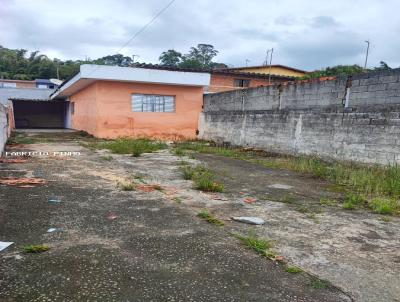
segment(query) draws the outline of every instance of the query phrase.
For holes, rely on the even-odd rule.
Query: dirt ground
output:
[[[84,148],[79,144],[80,137],[71,133],[53,134],[43,142],[16,146],[11,150],[58,151],[80,152],[81,156],[35,156],[22,163],[1,163],[0,177],[35,177],[44,179],[46,183],[22,187],[0,184],[0,241],[12,241],[16,243],[0,252],[0,301],[353,301],[400,301],[400,253],[399,218],[393,218],[388,222],[382,221],[381,216],[363,211],[348,212],[336,207],[319,205],[320,197],[335,197],[329,184],[309,177],[282,170],[272,170],[248,162],[210,155],[198,154],[193,158],[175,156],[168,150],[143,155],[139,158],[112,154],[102,150],[95,151]],[[183,180],[179,169],[182,159],[192,164],[204,163],[215,171],[219,179],[226,186],[226,193],[205,193],[195,190],[191,181]],[[262,238],[273,240],[275,252],[283,256],[289,264],[300,266],[306,272],[297,274],[286,273],[284,265],[264,258],[243,246],[231,233],[247,234],[251,229]],[[133,179],[144,184],[159,184],[163,190],[121,191],[116,182]],[[225,227],[217,227],[195,216],[202,209],[206,209],[225,222]],[[232,221],[231,216],[258,216],[267,222],[261,226],[252,226]],[[30,244],[48,244],[52,249],[40,254],[28,254],[21,252],[21,247]],[[329,281],[322,286],[313,286],[317,277]],[[47,233],[48,228],[57,228],[55,232]],[[248,198],[257,200],[248,204]]]

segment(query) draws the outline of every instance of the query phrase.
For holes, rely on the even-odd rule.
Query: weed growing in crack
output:
[[[215,176],[213,172],[205,167],[200,165],[193,167],[186,165],[180,168],[182,175],[185,180],[194,180],[195,188],[202,191],[211,192],[223,192],[225,187],[221,184],[215,181]]]
[[[343,208],[347,210],[352,210],[363,206],[366,202],[366,198],[358,194],[351,193],[347,193],[343,204]]]
[[[214,224],[218,226],[223,226],[224,224],[224,222],[218,219],[209,213],[209,212],[205,210],[198,213],[197,216],[203,219],[212,224]]]
[[[313,278],[309,284],[312,288],[317,289],[324,289],[328,287],[329,285],[330,284],[326,281],[315,278]]]
[[[50,250],[50,247],[47,245],[29,245],[22,247],[22,250],[26,253],[41,253]]]
[[[146,138],[140,138],[136,139],[130,138],[119,138],[114,140],[93,142],[89,143],[88,146],[89,148],[100,149],[107,149],[114,153],[119,154],[130,154],[134,157],[137,157],[144,153],[149,153],[164,149],[168,146],[164,143],[159,141],[153,140]]]
[[[177,147],[179,148],[174,148],[172,151],[174,155],[179,156],[185,156],[187,154],[185,150],[182,148],[181,148]]]
[[[255,235],[255,233],[250,231],[248,235],[246,236],[238,234],[234,234],[235,237],[241,241],[244,245],[253,250],[257,253],[265,257],[270,258],[274,258],[275,254],[269,250],[273,247],[271,241],[259,238]]]
[[[134,191],[136,188],[136,184],[132,182],[119,182],[117,183],[117,187],[118,187],[123,191]]]
[[[331,206],[335,206],[337,205],[337,201],[333,199],[325,198],[321,198],[320,200],[320,204],[322,205]]]
[[[286,272],[292,273],[295,274],[303,272],[304,271],[300,268],[296,266],[286,266],[286,269],[285,267]]]

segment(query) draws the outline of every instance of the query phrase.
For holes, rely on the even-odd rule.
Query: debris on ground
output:
[[[275,184],[268,186],[269,188],[280,189],[288,190],[293,188],[293,186],[288,185],[284,184],[280,184],[278,183],[276,184]]]
[[[57,204],[61,203],[61,199],[56,197],[51,197],[48,201],[49,204]]]
[[[114,213],[110,212],[107,216],[107,219],[110,220],[115,220],[118,216]]]
[[[213,200],[218,200],[225,201],[229,200],[227,198],[221,195],[217,194],[212,194],[211,197]]]
[[[26,246],[25,246],[21,249],[26,253],[41,253],[50,250],[50,247],[47,245],[28,245]]]
[[[141,184],[137,185],[136,189],[145,192],[151,192],[157,190],[159,191],[163,189],[162,188],[160,185],[154,184],[148,184],[150,185],[144,184]]]
[[[10,185],[11,186],[28,187],[29,184],[31,186],[36,185],[41,185],[46,184],[46,181],[44,179],[38,178],[25,178],[7,177],[2,177],[4,178],[0,178],[0,184]]]
[[[266,222],[262,219],[257,217],[232,217],[232,220],[249,224],[260,225],[264,224]]]
[[[58,229],[56,228],[49,228],[47,231],[47,233],[51,233],[56,231]]]
[[[24,163],[28,161],[25,159],[12,159],[0,158],[0,163]]]
[[[247,203],[254,203],[258,200],[256,198],[250,197],[245,197],[243,201]]]
[[[4,242],[0,241],[0,251],[4,250],[6,248],[14,243],[15,242]]]

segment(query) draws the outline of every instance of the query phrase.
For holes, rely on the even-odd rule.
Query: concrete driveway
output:
[[[0,183],[0,241],[13,241],[13,245],[0,252],[0,301],[7,301],[319,301],[352,301],[347,294],[335,287],[324,283],[322,287],[312,285],[316,279],[306,273],[290,274],[277,262],[268,260],[247,249],[225,229],[210,224],[197,218],[192,208],[173,199],[174,189],[166,184],[163,191],[151,190],[121,191],[117,186],[118,181],[132,177],[151,184],[154,178],[141,175],[146,171],[134,167],[137,163],[149,165],[153,168],[177,171],[178,158],[165,151],[158,154],[146,154],[139,159],[127,156],[118,156],[110,161],[100,153],[79,146],[79,135],[67,134],[52,134],[42,143],[13,146],[12,151],[32,151],[51,152],[46,156],[34,156],[21,163],[1,163],[0,177],[29,178],[38,178],[43,182],[31,183]],[[44,244],[52,248],[46,252],[35,254],[22,252],[22,246]],[[155,167],[151,156],[167,157],[166,167]],[[80,156],[61,157],[51,154],[55,151],[81,152]]]

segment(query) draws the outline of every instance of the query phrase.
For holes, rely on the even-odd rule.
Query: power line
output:
[[[177,0],[172,0],[164,7],[147,23],[136,32],[120,49],[116,52],[117,54],[128,45],[143,32],[163,13]],[[88,76],[89,76],[93,73],[98,69],[100,65],[97,66],[91,71]]]
[[[146,30],[148,26],[149,26],[165,11],[177,0],[172,0],[162,9],[146,24],[129,39],[117,52],[118,53],[128,45],[138,36],[144,31]]]

